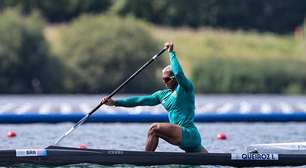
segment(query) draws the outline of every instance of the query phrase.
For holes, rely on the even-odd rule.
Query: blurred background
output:
[[[174,42],[176,52],[186,74],[193,83],[196,90],[196,105],[195,120],[201,133],[203,145],[211,152],[237,152],[246,151],[245,147],[253,143],[306,141],[306,20],[306,0],[300,0],[123,0],[0,0],[0,149],[32,147],[44,147],[51,144],[67,130],[94,108],[100,101],[102,96],[110,93],[129,76],[161,49],[166,41]],[[97,122],[93,124],[86,124],[64,142],[63,146],[75,146],[79,143],[87,144],[91,148],[102,148],[136,150],[143,150],[147,131],[151,122],[168,122],[166,111],[160,105],[155,107],[144,107],[128,108],[102,106],[87,122]],[[118,98],[132,95],[149,94],[164,87],[161,78],[161,69],[169,63],[168,57],[166,53],[142,72],[118,93]],[[180,151],[180,149],[162,141],[158,151]],[[18,132],[17,138],[1,138],[7,130],[10,136],[11,130]],[[227,134],[227,141],[218,141],[219,132]]]
[[[306,0],[238,0],[234,1],[212,0],[71,0],[28,0],[24,1],[16,0],[0,0],[0,94],[92,94],[109,93],[160,49],[165,41],[174,41],[175,49],[186,73],[193,82],[198,94],[264,94],[300,95],[306,93],[306,41],[305,36]],[[161,68],[169,62],[165,53],[159,61],[148,68],[124,88],[120,93],[148,93],[161,87]]]

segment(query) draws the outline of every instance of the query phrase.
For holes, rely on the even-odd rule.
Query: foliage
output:
[[[69,92],[96,93],[104,92],[108,93],[122,82],[157,52],[161,46],[158,46],[158,42],[151,37],[144,23],[131,18],[121,18],[113,16],[93,16],[87,15],[81,17],[65,27],[61,31],[61,45],[62,49],[59,52],[61,59],[65,64],[67,68],[65,85]],[[136,92],[140,93],[155,89],[160,85],[160,80],[156,76],[156,70],[164,63],[158,62],[153,64],[143,72],[140,75],[137,79],[126,86],[123,91],[132,93]]]
[[[183,0],[59,0],[31,0],[27,1],[13,0],[1,0],[0,8],[0,93],[30,93],[34,92],[53,93],[62,91],[73,93],[94,93],[103,92],[108,93],[156,53],[161,46],[158,41],[173,41],[179,58],[183,64],[185,72],[192,77],[199,93],[305,93],[305,53],[306,31],[305,27],[295,28],[301,25],[306,15],[306,1],[298,0],[285,0],[281,1],[267,0],[239,0],[235,1],[211,0],[202,1],[198,0],[187,1]],[[157,88],[161,83],[157,73],[163,62],[159,63],[155,62],[133,82],[126,86],[124,92],[146,92]],[[163,28],[142,22],[135,18],[140,18],[147,21],[161,25],[170,25],[170,28]],[[291,33],[294,29],[294,36],[271,33],[260,33],[255,31],[269,31],[279,33]],[[38,13],[50,23],[47,30],[45,25]],[[43,31],[52,45],[50,50],[44,36]],[[58,34],[49,34],[48,29],[54,29]],[[18,8],[21,12],[6,8],[14,6]],[[107,15],[90,15],[80,16],[87,13],[96,14],[102,13]],[[201,26],[208,26],[220,28],[212,30]],[[240,29],[236,31],[229,31],[224,29]],[[112,15],[120,15],[127,18],[116,17]],[[52,24],[59,22],[67,22],[62,24]],[[167,60],[166,56],[161,60]]]
[[[204,93],[262,93],[287,94],[306,93],[306,67],[305,69],[306,59],[299,61],[287,59],[270,59],[253,61],[240,59],[229,59],[218,57],[213,58],[209,58],[194,66],[192,75],[195,85],[199,92]]]
[[[175,47],[178,54],[185,63],[187,69],[191,69],[187,66],[191,66],[199,60],[205,60],[205,58],[213,58],[217,56],[227,58],[253,60],[278,59],[287,59],[299,60],[304,58],[305,48],[301,43],[290,36],[283,36],[271,33],[261,33],[241,31],[234,31],[216,30],[204,28],[196,30],[183,28],[174,29],[160,28],[155,27],[151,29],[153,35],[161,41],[172,41],[175,43]]]
[[[306,15],[306,1],[302,0],[283,0],[279,1],[271,0],[238,0],[234,1],[214,0],[137,0],[48,0],[2,0],[0,3],[0,10],[9,7],[18,7],[22,10],[24,14],[29,14],[34,11],[38,11],[50,22],[66,22],[83,14],[94,13],[104,13],[109,12],[123,16],[133,16],[156,24],[172,26],[176,27],[181,26],[186,26],[194,28],[205,26],[230,29],[235,30],[239,29],[248,30],[256,30],[266,32],[287,33],[292,33],[297,26],[301,26]]]
[[[0,9],[3,8],[12,6],[20,8],[24,14],[29,14],[36,10],[40,12],[45,19],[51,22],[62,22],[69,21],[83,13],[100,13],[106,11],[111,4],[111,0],[55,0],[57,1],[51,0],[2,0],[0,3]]]
[[[183,28],[178,29],[155,28],[151,30],[155,37],[162,41],[169,40],[174,42],[177,54],[183,64],[185,70],[191,77],[198,92],[196,93],[272,93],[295,94],[305,93],[305,79],[306,63],[304,43],[289,36],[282,36],[270,33],[262,33],[235,31],[226,31],[205,29],[195,30]]]
[[[268,31],[280,33],[288,33],[293,32],[294,28],[302,24],[306,14],[306,1],[300,0],[284,0],[280,1],[270,0],[238,0],[234,1],[214,0],[194,0],[190,1],[182,0],[116,0],[112,8],[112,11],[121,15],[131,15],[157,24],[175,26],[187,26],[194,27],[205,26],[220,27],[230,29],[238,29],[251,30],[255,29],[261,31]]]
[[[36,92],[41,93],[56,92],[60,91],[61,86],[60,82],[61,80],[61,76],[58,72],[60,65],[57,61],[50,56],[48,45],[45,40],[42,32],[44,24],[40,18],[36,15],[33,15],[29,17],[22,17],[17,10],[9,9],[4,11],[0,15],[0,93],[31,93]]]

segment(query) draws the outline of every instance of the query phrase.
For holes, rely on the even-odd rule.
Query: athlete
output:
[[[178,146],[186,152],[196,152],[209,153],[201,144],[201,137],[198,130],[194,124],[195,98],[194,90],[191,81],[187,79],[178,60],[174,51],[174,46],[172,42],[166,42],[165,45],[169,54],[170,65],[165,67],[162,72],[162,78],[167,89],[157,91],[151,95],[145,96],[138,96],[130,97],[125,99],[115,100],[105,97],[101,100],[107,105],[112,106],[133,107],[138,106],[155,106],[161,103],[168,112],[169,123],[153,123],[150,127],[147,136],[147,140],[145,148],[146,151],[154,151],[156,150],[160,137],[169,143]]]

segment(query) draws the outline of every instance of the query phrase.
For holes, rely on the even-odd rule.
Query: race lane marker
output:
[[[62,113],[63,114],[71,114],[72,110],[72,106],[70,104],[66,103],[62,103],[60,106],[60,110]]]
[[[272,110],[272,106],[270,104],[264,103],[263,103],[261,107],[261,112],[264,114],[270,114]]]
[[[41,114],[46,115],[44,114],[49,114],[49,113],[51,109],[51,104],[50,103],[46,103],[44,104],[39,108],[38,113]]]
[[[86,103],[81,103],[79,107],[81,112],[85,113],[86,114],[90,112],[92,108]]]
[[[32,108],[32,104],[28,103],[26,103],[24,104],[15,110],[16,114],[20,115],[25,113],[31,109]]]
[[[234,104],[232,103],[225,103],[225,104],[220,107],[221,108],[216,109],[216,112],[219,114],[224,114],[229,112],[234,106]]]
[[[250,112],[252,107],[253,106],[249,103],[245,101],[241,101],[243,102],[240,102],[240,109],[239,110],[241,114],[246,114]]]
[[[0,113],[3,113],[8,111],[14,107],[15,106],[11,103],[6,103],[8,104],[5,104],[1,106],[0,107]]]
[[[293,113],[293,109],[292,106],[287,103],[283,102],[279,103],[279,105],[284,114],[289,114]]]

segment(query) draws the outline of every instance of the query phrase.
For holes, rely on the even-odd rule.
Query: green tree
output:
[[[60,64],[55,59],[50,56],[48,46],[43,35],[43,26],[44,24],[38,16],[33,15],[29,17],[21,16],[18,11],[11,9],[3,11],[0,15],[0,93],[44,93],[60,91],[61,85],[61,77],[59,72],[60,68]]]
[[[280,33],[291,33],[295,27],[301,25],[306,15],[306,1],[302,0],[283,0],[279,1],[271,0],[238,0],[234,1],[218,0],[168,0],[116,0],[111,9],[113,12],[122,15],[131,15],[158,24],[174,26],[187,26],[194,27],[205,26],[220,27],[228,29],[238,29],[266,31],[270,31]]]
[[[91,16],[87,15],[81,17],[61,30],[62,42],[62,49],[59,55],[67,67],[65,84],[69,92],[74,92],[97,93],[101,92],[108,93],[129,76],[157,52],[161,48],[156,40],[154,40],[148,32],[144,23],[131,18],[121,18],[113,16]],[[160,85],[160,80],[156,76],[156,71],[163,63],[159,59],[158,62],[153,64],[143,72],[131,83],[124,87],[123,92],[138,93],[155,90]]]
[[[187,25],[193,27],[197,27],[206,23],[209,19],[213,18],[212,14],[215,14],[213,9],[209,8],[214,1],[209,0],[204,3],[200,0],[194,0],[190,1],[182,0],[117,0],[113,3],[113,7],[109,10],[120,15],[131,15],[136,17],[141,18],[154,23],[173,26],[178,26]],[[210,15],[206,15],[210,10]]]
[[[55,0],[57,1],[51,0],[2,0],[0,3],[0,8],[11,7],[19,7],[24,14],[30,14],[35,10],[40,12],[44,18],[50,22],[61,22],[68,21],[78,16],[83,13],[100,13],[106,11],[111,4],[111,0]]]

